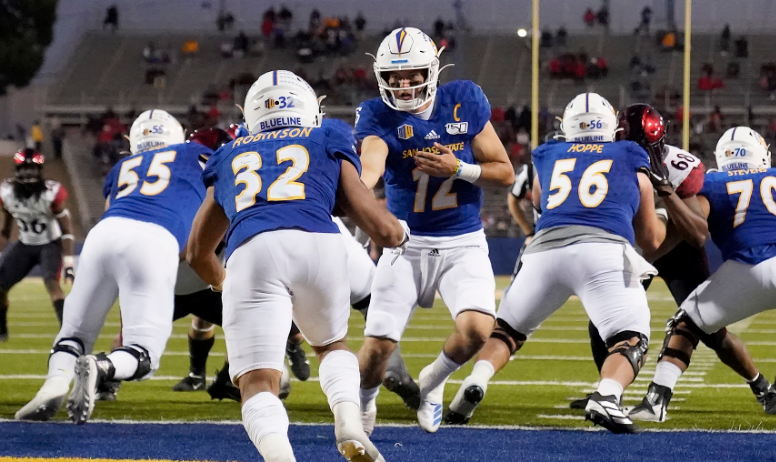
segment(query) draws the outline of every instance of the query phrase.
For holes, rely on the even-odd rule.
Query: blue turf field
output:
[[[443,428],[435,435],[426,434],[416,427],[378,427],[373,440],[389,462],[438,461],[462,462],[485,461],[581,461],[587,462],[652,461],[676,462],[705,461],[776,461],[776,433],[762,433],[659,432],[622,436],[589,431]],[[240,424],[149,424],[89,423],[80,427],[65,423],[32,423],[0,422],[0,456],[57,458],[70,457],[122,459],[166,459],[255,461],[261,459]],[[292,425],[289,432],[298,461],[342,462],[333,445],[333,428],[329,425]]]

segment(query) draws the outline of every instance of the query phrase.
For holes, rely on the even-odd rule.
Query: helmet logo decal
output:
[[[278,83],[277,82],[277,70],[275,70],[272,75],[273,79],[273,84],[275,87]]]
[[[396,35],[399,56],[402,52],[402,47],[405,39],[407,35],[406,31],[403,27]]]

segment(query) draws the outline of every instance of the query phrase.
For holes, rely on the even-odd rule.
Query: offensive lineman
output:
[[[8,339],[7,319],[8,293],[12,287],[24,278],[38,263],[42,269],[44,284],[51,298],[58,321],[61,327],[65,296],[59,284],[60,269],[64,269],[65,280],[72,283],[74,276],[74,239],[69,211],[66,206],[67,190],[57,181],[43,179],[42,174],[45,159],[43,155],[31,148],[24,148],[14,155],[16,173],[14,178],[6,180],[0,185],[0,203],[3,207],[4,221],[0,234],[7,244],[15,220],[19,230],[19,240],[5,249],[0,267],[0,344]]]
[[[510,356],[522,346],[539,325],[573,294],[578,295],[588,315],[606,340],[609,353],[601,370],[601,382],[586,406],[586,418],[616,433],[632,433],[640,431],[624,414],[619,404],[623,390],[636,378],[648,348],[650,315],[645,292],[639,280],[657,272],[632,247],[634,241],[647,251],[656,251],[665,237],[666,228],[655,213],[652,181],[663,185],[666,180],[658,171],[647,174],[650,164],[648,154],[637,144],[627,141],[613,143],[618,119],[608,101],[594,93],[585,93],[574,98],[565,109],[562,125],[567,142],[547,142],[532,153],[537,175],[534,183],[533,200],[544,211],[537,225],[537,233],[522,255],[515,278],[502,299],[498,314],[497,327],[479,355],[471,375],[465,379],[450,408],[467,418],[483,397],[491,377],[508,364]]]
[[[194,215],[205,194],[201,179],[202,168],[198,157],[212,153],[208,148],[195,143],[185,144],[183,129],[176,119],[164,111],[157,109],[143,112],[132,125],[129,136],[132,155],[120,160],[107,176],[105,183],[106,211],[101,220],[88,234],[80,259],[79,269],[80,275],[67,298],[63,325],[54,343],[48,364],[48,377],[36,397],[15,414],[17,420],[49,420],[59,410],[75,375],[75,383],[68,399],[68,414],[75,424],[84,424],[92,413],[98,385],[107,380],[141,380],[149,377],[158,369],[160,359],[172,329],[174,289],[180,253],[185,245]],[[123,345],[109,354],[91,355],[92,348],[106,316],[117,297],[120,301]]]
[[[384,460],[365,433],[360,420],[357,359],[344,343],[350,311],[345,243],[331,216],[335,206],[344,211],[377,242],[400,253],[409,237],[401,223],[377,203],[358,178],[360,163],[353,145],[337,130],[320,126],[320,104],[312,88],[302,79],[289,71],[273,71],[260,76],[247,93],[244,114],[249,134],[221,148],[209,161],[203,175],[208,194],[194,221],[186,258],[200,277],[217,289],[223,287],[224,325],[232,380],[241,389],[243,422],[249,436],[266,462],[289,462],[296,461],[287,434],[289,418],[278,396],[286,342],[292,318],[320,359],[319,379],[335,418],[335,433],[338,450],[346,459],[359,462]],[[225,233],[227,237],[226,257],[227,271],[213,253]]]
[[[726,326],[776,306],[776,205],[773,194],[776,187],[776,170],[771,168],[771,155],[762,137],[749,127],[734,127],[725,132],[716,145],[715,155],[719,171],[707,173],[698,198],[714,242],[722,251],[724,262],[719,269],[688,296],[675,316],[668,321],[666,337],[653,380],[644,399],[628,414],[635,420],[664,421],[672,394],[678,380],[688,367],[694,349],[701,340],[715,351],[722,361],[746,380],[757,400],[768,414],[776,414],[776,390],[758,370],[741,339],[726,330]]]
[[[470,81],[455,81],[438,87],[440,51],[428,36],[416,28],[399,28],[390,33],[378,48],[373,67],[382,96],[362,103],[357,110],[356,135],[362,142],[363,181],[371,190],[384,175],[388,209],[409,224],[413,237],[405,254],[396,258],[387,249],[378,263],[365,330],[365,341],[359,353],[362,415],[366,432],[373,432],[377,412],[376,399],[389,357],[399,341],[416,307],[431,308],[438,290],[455,321],[455,332],[449,336],[438,358],[421,371],[419,377],[421,404],[417,414],[420,426],[427,432],[436,432],[441,422],[444,386],[449,376],[478,352],[492,331],[495,312],[495,284],[480,216],[483,194],[479,184],[510,186],[514,180],[514,173],[504,148],[490,122],[490,105],[480,87]]]

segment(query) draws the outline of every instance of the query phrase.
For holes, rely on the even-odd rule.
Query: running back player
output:
[[[640,280],[656,272],[632,247],[635,242],[648,251],[656,250],[665,238],[665,226],[657,217],[654,207],[654,190],[646,171],[650,168],[649,155],[638,145],[629,141],[613,142],[617,124],[616,114],[608,101],[594,93],[584,93],[574,98],[565,109],[562,125],[567,142],[549,142],[534,150],[533,159],[537,174],[533,193],[535,204],[544,211],[537,225],[538,232],[521,257],[515,279],[505,293],[499,308],[497,326],[488,342],[479,355],[471,375],[465,379],[451,405],[447,422],[464,423],[484,396],[489,379],[508,363],[511,355],[522,346],[534,331],[574,293],[579,297],[588,315],[605,339],[609,354],[601,371],[601,382],[587,404],[586,417],[615,433],[632,433],[640,430],[623,413],[619,403],[623,390],[634,380],[642,365],[648,346],[650,331],[650,314],[645,293]],[[656,183],[666,180],[653,172]]]
[[[65,296],[59,282],[60,270],[64,269],[65,279],[72,283],[74,276],[74,239],[69,211],[66,206],[67,192],[63,185],[56,181],[42,179],[44,156],[32,148],[24,148],[14,155],[16,173],[13,179],[5,180],[0,186],[0,200],[4,213],[4,222],[0,234],[8,243],[15,220],[19,231],[19,241],[5,247],[0,265],[0,344],[8,339],[8,333],[6,316],[9,304],[8,292],[38,264],[42,270],[44,284],[51,298],[58,321],[61,327]]]
[[[180,253],[184,249],[194,215],[205,194],[201,179],[200,155],[213,153],[202,145],[184,143],[183,129],[174,117],[159,109],[143,112],[133,123],[129,135],[132,155],[120,160],[107,177],[105,183],[106,211],[101,220],[88,234],[80,257],[79,276],[66,300],[64,322],[52,348],[47,379],[35,398],[15,415],[18,420],[49,420],[61,407],[74,375],[75,382],[67,404],[70,419],[77,424],[86,423],[92,412],[98,385],[107,380],[140,380],[150,377],[157,369],[172,328],[175,281]],[[121,309],[123,345],[109,354],[91,355],[92,349],[109,310],[118,297]]]
[[[245,121],[250,134],[223,147],[210,159],[203,176],[208,194],[194,221],[186,259],[201,278],[217,289],[223,288],[224,324],[231,377],[241,390],[243,423],[249,436],[266,462],[289,462],[295,460],[287,434],[289,419],[278,395],[287,337],[293,319],[320,359],[319,379],[335,418],[335,433],[338,450],[347,460],[362,461],[384,460],[362,429],[358,400],[358,361],[344,343],[350,311],[346,252],[343,237],[330,217],[336,205],[381,245],[398,248],[409,238],[400,222],[377,203],[359,180],[360,164],[353,145],[337,130],[320,126],[321,115],[318,99],[307,82],[288,71],[272,71],[261,76],[248,91],[245,104]],[[227,271],[213,253],[225,234]]]
[[[490,122],[490,105],[481,88],[470,81],[455,81],[439,86],[439,51],[429,36],[415,28],[399,28],[390,33],[378,47],[374,67],[382,96],[362,103],[357,110],[356,135],[362,142],[363,181],[370,190],[384,177],[388,209],[409,224],[413,237],[406,253],[396,259],[387,249],[378,263],[365,330],[365,341],[359,353],[361,376],[361,400],[365,431],[373,431],[377,411],[376,400],[389,357],[399,341],[416,307],[431,308],[438,290],[455,322],[455,332],[450,335],[437,359],[421,371],[419,377],[421,403],[417,415],[420,426],[427,432],[436,432],[441,422],[444,386],[449,376],[478,352],[492,331],[495,314],[495,283],[480,215],[483,198],[482,184],[509,186],[514,182],[514,173],[505,150]]]

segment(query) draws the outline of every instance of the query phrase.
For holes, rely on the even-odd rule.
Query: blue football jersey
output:
[[[476,163],[471,147],[471,140],[484,129],[490,118],[490,104],[479,86],[470,81],[455,81],[440,86],[437,91],[433,111],[428,121],[409,113],[391,109],[379,98],[369,100],[361,104],[357,110],[356,127],[356,137],[360,140],[371,135],[381,138],[388,146],[389,150],[384,177],[388,209],[399,218],[406,220],[413,234],[432,236],[453,236],[480,230],[482,226],[480,211],[483,200],[483,193],[480,187],[460,179],[432,177],[417,170],[414,160],[415,154],[420,151],[436,153],[435,142],[449,147],[460,160],[472,164]]]
[[[194,217],[205,196],[206,190],[201,180],[203,168],[200,159],[212,155],[212,150],[198,143],[184,143],[143,152],[125,158],[119,161],[107,175],[103,189],[103,195],[110,200],[110,205],[103,217],[123,217],[157,224],[164,227],[173,234],[182,249],[187,241]]]
[[[339,130],[326,125],[319,128],[287,128],[241,137],[220,148],[207,163],[203,176],[206,187],[214,186],[215,199],[224,210],[231,224],[227,233],[226,258],[245,241],[259,233],[281,229],[297,229],[318,233],[340,233],[338,228],[331,218],[343,159],[353,164],[360,174],[361,165],[352,142]]]
[[[707,173],[703,186],[698,194],[707,198],[710,204],[709,229],[713,241],[720,248],[724,260],[734,260],[749,264],[757,264],[776,255],[776,203],[773,198],[776,187],[776,169],[754,168],[749,169]]]
[[[635,237],[632,222],[639,205],[640,197],[637,173],[640,168],[649,168],[649,160],[647,152],[637,144],[629,141],[609,143],[581,143],[552,141],[539,146],[533,153],[533,160],[542,190],[541,199],[542,214],[537,224],[537,231],[547,228],[571,225],[592,226],[622,237],[634,244]]]
[[[354,147],[356,143],[353,127],[349,123],[345,121],[340,119],[328,118],[324,118],[321,123],[321,127],[326,128],[330,128],[339,131]]]

